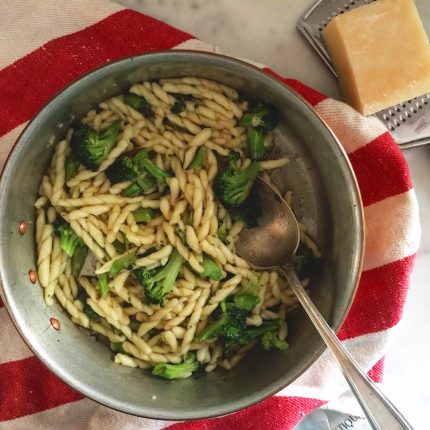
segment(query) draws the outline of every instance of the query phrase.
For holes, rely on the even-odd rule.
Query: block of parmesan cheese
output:
[[[430,45],[413,0],[379,0],[339,15],[330,21],[322,33],[323,39],[339,79],[342,92],[347,102],[366,116],[394,105],[424,94],[430,91]]]

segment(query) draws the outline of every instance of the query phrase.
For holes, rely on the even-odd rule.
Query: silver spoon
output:
[[[259,226],[255,228],[242,230],[236,243],[237,253],[258,269],[264,270],[276,268],[282,272],[296,296],[329,349],[337,360],[351,389],[359,402],[373,429],[382,430],[412,429],[411,426],[396,408],[375,385],[371,379],[361,370],[355,360],[343,346],[315,306],[292,268],[292,260],[300,240],[300,230],[296,219],[293,213],[281,196],[265,181],[259,177],[255,185],[258,194],[264,209],[263,214],[259,220]]]

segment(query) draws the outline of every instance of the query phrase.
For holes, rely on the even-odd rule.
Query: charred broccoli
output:
[[[172,289],[184,262],[183,258],[176,249],[174,249],[166,265],[160,268],[149,270],[146,268],[139,268],[134,271],[136,278],[143,287],[145,291],[145,296],[150,303],[157,303],[163,306],[165,297]]]
[[[293,266],[296,273],[299,278],[302,279],[310,276],[311,271],[315,261],[315,257],[311,249],[304,245],[300,244],[293,259]]]
[[[246,319],[248,312],[238,307],[233,303],[229,302],[222,302],[217,309],[214,314],[217,319],[212,324],[207,327],[197,336],[197,340],[204,341],[216,337],[220,338],[223,343],[247,344],[248,340],[246,334]]]
[[[77,126],[74,131],[70,143],[73,156],[83,165],[90,170],[97,171],[99,167],[113,148],[115,146],[120,127],[120,122],[116,121],[106,130],[100,133],[93,129],[87,125],[82,123]]]
[[[164,182],[170,175],[166,172],[156,166],[148,157],[148,151],[142,149],[135,153],[127,153],[117,158],[113,164],[106,169],[106,174],[109,180],[114,184],[126,181],[136,181],[139,188],[152,188],[152,182],[145,184],[137,182],[145,179],[144,176],[148,173],[160,182]]]
[[[144,97],[133,94],[132,95],[131,93],[124,96],[124,103],[125,103],[130,106],[135,110],[143,114],[143,116],[148,118],[154,115],[154,113],[151,107],[151,106]]]
[[[188,378],[192,373],[198,369],[199,363],[193,353],[188,352],[184,356],[182,362],[178,364],[162,363],[157,364],[153,369],[152,374],[169,380],[173,379]]]
[[[186,106],[185,101],[181,100],[177,100],[173,105],[171,108],[171,112],[174,114],[178,114],[182,112],[186,109]]]
[[[259,168],[258,163],[253,162],[246,168],[241,170],[238,165],[239,155],[237,152],[231,151],[229,154],[229,165],[225,168],[216,176],[214,184],[214,190],[216,195],[220,201],[227,209],[232,208],[236,208],[243,204],[249,195],[257,177],[259,172]]]
[[[233,221],[241,221],[245,224],[247,228],[253,228],[258,226],[258,220],[262,215],[261,201],[258,193],[253,190],[252,189],[250,194],[244,203],[237,207],[227,207],[228,211]]]

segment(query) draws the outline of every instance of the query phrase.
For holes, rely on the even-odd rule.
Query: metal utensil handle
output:
[[[336,335],[321,315],[309,297],[294,271],[290,268],[286,267],[283,272],[290,286],[310,318],[329,349],[333,354],[342,368],[345,377],[347,381],[358,400],[371,426],[376,430],[389,430],[412,429],[412,427],[395,407],[374,384],[371,380],[359,367],[353,358],[340,342]]]

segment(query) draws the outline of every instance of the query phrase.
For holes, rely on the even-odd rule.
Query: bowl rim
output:
[[[291,97],[298,99],[330,135],[340,154],[345,168],[350,176],[351,182],[348,186],[354,195],[354,199],[357,203],[354,208],[357,224],[357,233],[358,241],[355,256],[356,263],[352,269],[353,289],[347,305],[336,323],[332,327],[335,332],[339,330],[350,310],[356,294],[359,283],[363,265],[365,228],[363,204],[356,176],[345,150],[339,140],[330,127],[317,111],[305,98],[282,81],[264,70],[248,62],[225,55],[211,52],[180,49],[174,50],[160,50],[131,55],[99,66],[76,78],[63,88],[54,94],[32,117],[17,138],[8,155],[0,175],[0,202],[9,175],[13,169],[12,160],[17,148],[29,130],[59,96],[71,90],[82,80],[103,70],[115,67],[122,63],[133,62],[142,58],[162,58],[166,55],[180,57],[190,56],[200,57],[201,60],[212,59],[233,64],[250,69],[250,71],[264,75],[266,79],[279,86],[289,93]],[[255,396],[251,394],[235,402],[230,406],[226,404],[222,406],[217,405],[211,406],[208,412],[198,410],[183,415],[170,413],[167,408],[164,414],[157,413],[153,414],[139,412],[135,407],[127,408],[124,404],[93,391],[88,390],[67,373],[63,373],[61,366],[51,359],[46,349],[45,353],[34,346],[30,337],[13,311],[13,300],[10,287],[4,285],[5,273],[3,247],[0,247],[0,295],[12,321],[21,337],[37,358],[54,374],[62,381],[86,397],[100,404],[121,412],[153,419],[170,420],[193,420],[217,417],[233,413],[256,404],[277,393],[295,381],[309,369],[327,348],[324,343],[314,351],[307,364],[289,381],[278,380],[277,384],[272,383],[271,389],[261,390]]]

